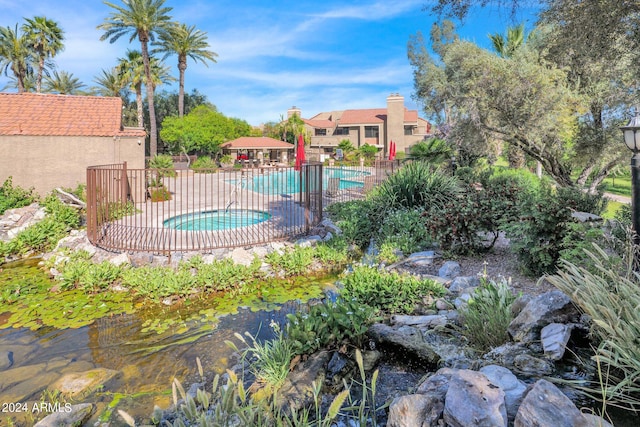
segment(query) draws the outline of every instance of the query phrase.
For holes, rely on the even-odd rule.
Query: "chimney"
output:
[[[405,112],[404,97],[397,93],[387,96],[387,112],[386,133],[385,150],[388,155],[391,140],[395,142],[398,149],[404,149],[405,145],[404,140],[404,116]]]
[[[296,115],[301,118],[301,111],[298,107],[294,106],[291,107],[291,108],[287,110],[287,119],[293,116],[294,115]]]

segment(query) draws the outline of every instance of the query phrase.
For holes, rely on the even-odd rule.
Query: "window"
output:
[[[327,132],[326,133],[326,129],[320,129],[316,128],[315,131],[315,136],[326,136]]]
[[[334,132],[334,135],[349,135],[349,128],[347,127],[337,127]]]
[[[378,138],[379,136],[379,127],[377,126],[365,126],[365,138]]]
[[[404,129],[404,135],[413,135],[413,129],[415,129],[411,126],[405,126]]]

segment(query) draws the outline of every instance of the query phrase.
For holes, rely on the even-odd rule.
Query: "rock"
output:
[[[558,388],[548,381],[541,379],[536,382],[527,394],[519,408],[514,423],[514,427],[537,427],[542,426],[565,427],[571,427],[584,426],[586,421],[583,415],[567,396],[564,395]]]
[[[564,324],[552,323],[541,329],[541,340],[545,356],[551,360],[557,361],[563,358],[567,344],[571,336],[572,326]]]
[[[89,418],[94,410],[94,405],[90,403],[81,403],[83,404],[71,405],[69,404],[60,406],[57,412],[50,414],[40,421],[33,427],[48,427],[71,426],[82,426]]]
[[[537,378],[552,374],[554,370],[554,366],[552,362],[532,356],[528,354],[518,354],[514,360],[514,368],[520,373],[527,376]]]
[[[375,323],[369,327],[367,334],[372,339],[383,346],[388,346],[393,350],[399,350],[405,355],[409,354],[426,362],[432,364],[436,364],[441,359],[433,349],[432,346],[425,342],[421,332],[416,328],[408,326],[402,326],[398,328],[393,328],[387,325],[379,323]]]
[[[323,239],[323,241],[328,241],[332,239],[333,238],[333,234],[331,232],[327,232]]]
[[[446,395],[443,416],[445,423],[451,427],[490,426],[495,427],[502,426],[506,427],[508,423],[505,401],[505,394],[501,388],[491,383],[485,375],[480,372],[463,369],[457,371],[452,375]]]
[[[334,224],[332,220],[328,218],[324,218],[320,225],[325,228],[326,231],[333,234],[338,235],[342,234],[342,232],[340,228]]]
[[[334,390],[342,385],[342,379],[347,378],[352,371],[353,365],[352,363],[337,351],[334,351],[328,363],[326,371],[326,381],[333,391]]]
[[[594,414],[588,413],[582,413],[585,424],[582,424],[586,427],[613,427],[613,425],[608,422],[601,417]]]
[[[430,396],[417,394],[411,394],[394,398],[389,407],[389,412],[386,427],[418,427],[437,426],[437,421],[440,417],[440,412],[435,419],[431,413],[436,409]]]
[[[589,222],[602,221],[602,217],[599,216],[591,213],[585,212],[575,212],[575,211],[571,213],[571,217],[579,222],[584,223]]]
[[[429,328],[434,328],[438,326],[444,326],[448,323],[446,316],[442,315],[424,315],[420,316],[406,315],[395,315],[391,317],[391,324],[395,325],[412,326],[418,327],[422,329]]]
[[[101,368],[98,368],[88,371],[66,374],[55,382],[49,388],[53,390],[58,390],[64,395],[72,398],[78,396],[91,392],[111,379],[118,375],[117,371]]]
[[[363,366],[366,373],[373,370],[382,356],[381,352],[374,350],[367,350],[362,352]]]
[[[527,343],[539,340],[539,332],[545,326],[551,323],[576,323],[579,319],[580,315],[568,296],[557,290],[553,290],[540,295],[530,301],[519,314],[510,324],[508,328],[509,333],[515,341]]]
[[[280,408],[285,414],[289,414],[294,411],[299,413],[306,408],[311,408],[314,403],[313,383],[322,384],[325,378],[325,368],[329,360],[330,356],[329,352],[321,351],[311,356],[306,362],[298,364],[292,373],[290,373],[278,392]]]
[[[114,265],[119,266],[127,264],[130,264],[131,262],[127,253],[122,253],[110,259],[110,262]]]
[[[524,397],[527,388],[526,384],[521,381],[508,369],[497,365],[488,365],[479,370],[494,384],[500,387],[505,392],[505,400],[507,415],[510,422],[514,421],[518,409]]]
[[[432,265],[434,260],[436,256],[434,251],[424,251],[420,252],[412,253],[405,261],[406,263],[410,263],[417,267],[421,267],[428,266]]]
[[[316,245],[320,242],[322,241],[322,237],[321,237],[317,235],[312,235],[310,236],[304,237],[300,239],[295,242],[295,245],[301,247],[311,247]]]
[[[479,278],[471,276],[465,276],[461,277],[455,277],[449,285],[449,291],[451,292],[460,293],[468,288],[474,288],[480,285],[480,281]]]
[[[235,264],[246,266],[250,266],[254,259],[254,255],[249,252],[243,248],[235,248],[228,254]]]
[[[461,270],[458,262],[452,261],[446,261],[440,268],[438,272],[438,276],[444,278],[448,279],[452,279],[459,275]]]

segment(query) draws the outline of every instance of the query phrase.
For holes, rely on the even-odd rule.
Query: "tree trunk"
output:
[[[136,97],[137,111],[137,115],[138,127],[142,128],[144,127],[143,106],[142,95],[141,91],[142,89],[142,85],[143,84],[139,83],[135,85]]]
[[[185,72],[187,67],[186,58],[181,56],[178,63],[179,75],[179,96],[178,101],[179,117],[182,118],[184,114],[184,78]]]
[[[614,159],[613,159],[602,168],[594,178],[588,190],[588,194],[596,194],[598,187],[602,182],[608,175],[615,166],[619,164],[623,157],[624,156],[620,156]]]
[[[589,165],[582,170],[577,180],[576,181],[577,185],[584,186],[587,180],[594,168],[596,163],[592,162]]]
[[[148,38],[145,34],[140,34],[141,47],[143,62],[145,70],[146,84],[145,83],[146,88],[149,114],[150,126],[149,134],[150,139],[149,154],[153,158],[157,153],[157,128],[154,101],[154,87],[151,75],[149,54],[148,49]]]

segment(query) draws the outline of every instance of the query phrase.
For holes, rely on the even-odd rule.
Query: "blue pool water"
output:
[[[227,210],[220,210],[204,211],[176,216],[164,221],[163,226],[182,231],[212,231],[233,229],[256,224],[267,220],[272,216],[268,212],[244,209],[229,209]]]
[[[300,172],[293,169],[288,169],[283,171],[260,175],[256,175],[251,178],[241,182],[242,188],[265,194],[288,194],[295,193],[300,191]],[[363,182],[364,176],[370,175],[370,172],[359,170],[340,168],[325,167],[323,170],[323,181],[325,190],[330,178],[339,178],[339,189],[352,189],[364,186]],[[230,180],[230,184],[238,184],[238,180]]]

